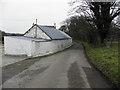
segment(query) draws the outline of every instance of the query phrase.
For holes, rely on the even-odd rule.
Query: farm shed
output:
[[[66,48],[70,47],[72,44],[72,38],[70,36],[63,32],[54,28],[54,27],[43,26],[35,24],[36,25],[34,25],[26,32],[25,32],[24,36],[5,36],[4,39],[4,50],[6,55],[27,55],[29,57],[33,57],[42,56],[54,53],[65,49]]]

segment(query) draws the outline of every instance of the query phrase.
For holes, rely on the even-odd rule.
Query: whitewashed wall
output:
[[[42,30],[37,27],[37,38],[41,38],[50,40],[50,36],[49,38]],[[31,28],[29,32],[24,35],[24,36],[36,38],[36,27],[32,27],[34,28]]]
[[[66,48],[70,47],[72,44],[72,39],[67,39],[69,40],[54,40],[46,42],[37,42],[33,41],[32,44],[32,51],[31,49],[32,53],[32,57],[41,56],[51,54],[65,49]]]
[[[27,40],[22,39],[14,38],[7,36],[9,37],[5,36],[7,37],[4,37],[5,42],[4,47],[5,54],[10,55],[26,55],[30,57],[33,57],[42,56],[54,53],[65,49],[66,48],[70,47],[72,44],[72,39],[62,40],[54,40],[43,42],[39,41]]]
[[[12,37],[7,36],[5,37],[4,38],[4,48],[5,54],[12,55],[26,55],[31,56],[31,40],[27,40],[14,38]]]

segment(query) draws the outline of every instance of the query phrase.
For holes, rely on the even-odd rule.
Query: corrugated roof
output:
[[[5,37],[10,37],[20,39],[28,40],[39,41],[46,41],[48,40],[34,38],[22,36],[7,36]]]
[[[54,28],[46,27],[47,26],[36,25],[41,29],[52,39],[67,39],[72,38],[70,36],[63,32]]]

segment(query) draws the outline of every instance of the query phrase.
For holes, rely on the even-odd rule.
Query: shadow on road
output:
[[[75,50],[83,50],[83,46],[81,44],[74,42],[72,47],[70,47],[71,51],[72,49]]]

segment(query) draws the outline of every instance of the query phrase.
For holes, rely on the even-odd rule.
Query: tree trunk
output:
[[[100,39],[102,41],[100,41],[102,45],[104,43],[104,39],[106,39],[107,35],[107,33],[103,32],[100,33]]]
[[[111,21],[107,20],[108,21],[103,21],[101,24],[99,21],[99,24],[97,24],[98,31],[100,36],[100,41],[102,45],[104,43],[104,39],[106,39],[110,29]]]

